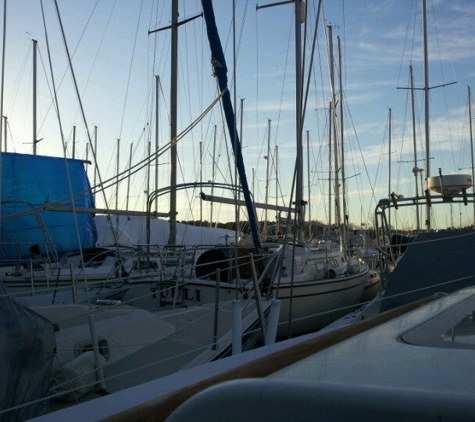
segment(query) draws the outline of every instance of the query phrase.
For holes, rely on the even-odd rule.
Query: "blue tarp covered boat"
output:
[[[14,153],[2,153],[1,231],[2,259],[5,260],[31,257],[31,247],[42,254],[54,252],[58,254],[96,245],[97,234],[92,213],[78,213],[46,210],[49,205],[68,207],[94,208],[95,204],[90,185],[82,160]]]

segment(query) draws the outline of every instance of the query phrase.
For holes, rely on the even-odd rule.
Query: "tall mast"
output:
[[[391,131],[392,129],[392,110],[393,109],[389,108],[388,117],[388,128],[389,126],[388,133],[388,179],[388,197],[392,196],[391,195],[391,158],[392,150],[391,152],[392,142],[392,135]],[[388,213],[388,221],[389,227],[391,230],[391,208],[389,208]]]
[[[469,114],[469,121],[470,139],[471,161],[471,166],[472,184],[475,179],[474,171],[474,164],[475,166],[474,160],[473,141],[472,120],[472,111],[471,104],[472,106],[471,94],[471,90],[469,85],[468,88],[468,92]],[[473,226],[475,229],[475,201],[473,204]],[[473,189],[475,190],[475,184]]]
[[[294,4],[295,8],[295,51],[296,73],[296,140],[297,144],[296,177],[296,210],[297,218],[298,238],[302,240],[303,236],[303,231],[305,220],[303,194],[303,166],[302,123],[303,119],[302,112],[302,59],[301,36],[301,26],[302,22],[301,11],[301,7],[303,3],[299,0],[295,0]]]
[[[331,96],[331,107],[332,111],[330,124],[333,126],[334,164],[334,188],[335,220],[339,232],[341,229],[341,215],[339,203],[340,199],[339,184],[339,179],[338,174],[339,170],[338,149],[338,133],[336,129],[336,101],[335,94],[334,71],[334,58],[333,54],[332,31],[332,26],[328,24],[329,36],[329,60],[330,74]]]
[[[426,0],[422,0],[422,12],[423,34],[424,70],[424,92],[425,114],[425,152],[426,174],[426,178],[430,176],[430,143],[429,120],[429,75],[428,60],[427,37],[427,29],[426,6]],[[430,213],[430,205],[426,204],[426,228],[429,232],[431,228]]]
[[[146,195],[147,201],[150,194],[150,184],[151,168],[151,164],[152,163],[148,162],[147,169],[146,178],[147,176],[146,183],[146,190],[147,194]],[[147,142],[147,157],[151,156],[151,141]],[[130,150],[129,168],[131,168],[131,160],[130,162],[132,155],[132,145],[131,143]],[[128,198],[129,192],[127,192],[127,205],[128,203]],[[129,175],[128,181],[130,181],[130,177]]]
[[[5,55],[6,33],[6,24],[7,4],[7,0],[4,0],[3,17],[3,24],[2,33],[3,37],[2,48],[1,71],[0,92],[0,151],[1,153],[2,145],[3,126],[4,97],[5,66]],[[0,176],[2,173],[2,154],[0,153]],[[0,199],[2,194],[2,183],[0,183]],[[1,217],[0,219],[0,234],[1,232]],[[0,249],[0,258],[2,258],[2,253]],[[0,208],[0,218],[2,215],[0,206]],[[6,128],[6,121],[5,126]]]
[[[168,245],[175,245],[176,243],[177,230],[176,225],[176,214],[177,210],[176,203],[176,191],[175,187],[177,183],[177,169],[176,171],[177,155],[176,141],[177,131],[177,88],[178,72],[177,59],[178,37],[178,0],[172,0],[172,7],[171,40],[171,48],[172,52],[171,63],[171,89],[170,112],[171,117],[170,132],[170,136],[172,144],[170,151],[170,162],[171,166],[170,183],[172,188],[170,194],[170,213],[169,236]]]
[[[265,196],[265,202],[266,206],[268,204],[269,196],[269,183],[270,173],[269,175],[270,167],[270,139],[271,125],[271,121],[272,120],[268,119],[268,134],[267,141],[266,170]],[[268,220],[267,208],[265,209],[264,224],[264,228],[263,232],[265,237],[267,234],[267,218]]]
[[[199,155],[200,159],[199,161],[200,185],[203,183],[203,141],[199,141]],[[200,201],[200,211],[199,216],[200,226],[202,225],[203,219],[203,201]],[[210,218],[210,228],[212,223]]]
[[[303,21],[302,8],[305,4],[302,0],[286,0],[256,7],[257,11],[258,9],[276,6],[289,3],[294,3],[295,27],[295,54],[296,90],[296,178],[295,201],[295,210],[297,221],[297,236],[301,241],[304,237],[305,211],[304,207],[306,203],[303,199],[303,144],[302,140],[303,124],[303,108],[302,99],[303,95],[302,66],[302,52],[301,25]]]
[[[415,193],[417,198],[419,196],[418,187],[418,177],[419,169],[417,166],[417,148],[415,128],[416,128],[415,123],[415,107],[414,90],[413,69],[411,64],[410,69],[410,81],[411,93],[412,115],[412,121],[413,143],[414,165],[413,171],[415,179]],[[419,209],[418,200],[415,204],[416,208],[416,217],[417,231],[419,234],[420,228],[420,224]]]
[[[217,125],[214,125],[213,145],[212,166],[212,183],[216,182],[215,178],[216,160],[216,151],[217,131]],[[210,204],[210,227],[212,227],[213,223],[213,200]],[[211,194],[214,195],[214,189],[212,186],[211,190]]]
[[[158,183],[159,161],[159,157],[158,153],[159,149],[159,96],[160,80],[160,76],[156,74],[155,79],[156,84],[155,85],[155,155],[156,153],[155,162],[155,184],[154,189],[158,191]],[[158,210],[158,195],[155,199],[155,212],[159,211]],[[151,193],[149,191],[148,195]]]
[[[170,99],[170,139],[171,143],[170,154],[170,196],[169,231],[170,229],[168,245],[176,245],[176,217],[177,211],[176,202],[177,166],[177,150],[176,146],[177,128],[177,92],[178,70],[178,27],[183,24],[188,22],[201,15],[197,15],[186,19],[178,23],[179,10],[178,12],[178,0],[172,0],[171,25],[157,29],[148,31],[149,35],[153,33],[168,29],[171,29],[171,76]]]
[[[129,160],[128,165],[129,171],[129,175],[127,179],[127,187],[126,206],[126,210],[130,209],[129,208],[130,187],[131,175],[132,161],[132,157],[133,143],[130,144],[129,155]],[[147,181],[147,198],[149,194],[149,184]],[[149,175],[149,171],[148,169],[148,173]],[[150,165],[149,168],[150,170]]]
[[[307,129],[306,133],[307,137],[307,176],[308,184],[307,188],[308,202],[308,231],[309,239],[313,238],[312,237],[311,210],[311,189],[310,182],[311,178],[310,171],[310,141],[309,132]]]
[[[76,141],[76,127],[74,124],[73,129],[72,146],[72,158],[75,159]]]
[[[116,188],[115,205],[115,209],[118,210],[119,188],[119,183],[120,163],[120,138],[118,138],[117,140],[117,144],[116,165]],[[118,233],[119,217],[118,213],[116,216],[116,233]]]
[[[32,39],[33,45],[33,126],[33,155],[37,155],[37,145],[36,147],[37,142],[37,40]]]
[[[328,162],[328,172],[329,170],[328,179],[328,211],[329,215],[328,222],[328,230],[331,231],[332,221],[332,119],[332,102],[330,99],[329,106],[329,110],[328,108],[329,113],[328,117],[329,127],[329,134],[328,143],[329,147]]]
[[[94,149],[93,153],[94,161],[94,173],[93,180],[94,188],[97,184],[97,159],[96,161],[97,155],[97,125],[95,125],[94,128]]]
[[[3,151],[6,152],[7,152],[7,128],[8,120],[7,116],[3,116],[3,120],[2,120],[4,125],[3,128],[4,143],[4,147]],[[0,151],[1,149],[1,145],[0,146]],[[1,140],[0,142],[1,143]]]
[[[343,224],[342,226],[343,244],[347,248],[347,231],[348,217],[346,201],[346,181],[345,176],[344,153],[344,135],[343,112],[343,96],[342,73],[341,43],[340,36],[337,37],[338,43],[339,83],[339,94],[340,92],[339,100],[340,122],[340,145],[341,151],[340,155],[341,159],[341,174],[342,196]]]
[[[275,149],[274,157],[275,169],[275,200],[276,210],[277,210],[278,204],[278,200],[279,196],[278,191],[279,187],[278,178],[278,147],[276,144]],[[276,211],[277,227],[276,234],[280,232],[280,212]]]

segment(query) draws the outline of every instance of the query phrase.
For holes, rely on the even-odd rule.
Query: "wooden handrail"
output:
[[[143,404],[126,410],[101,420],[104,422],[155,421],[165,421],[170,414],[183,403],[196,394],[216,384],[228,381],[247,378],[260,378],[265,377],[296,362],[325,349],[416,309],[443,296],[440,292],[433,295],[354,323],[275,352],[224,372]]]

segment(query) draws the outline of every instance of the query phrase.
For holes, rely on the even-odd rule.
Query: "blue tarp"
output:
[[[42,208],[47,204],[71,207],[91,208],[95,207],[90,185],[82,160],[13,153],[2,153],[1,230],[2,260],[31,257],[29,249],[32,245],[38,245],[42,255],[55,251],[60,255],[65,252],[77,250],[81,247],[92,247],[96,244],[97,234],[92,213],[76,213],[76,219],[72,212],[47,211]],[[76,221],[77,221],[80,237],[80,244],[77,236]]]

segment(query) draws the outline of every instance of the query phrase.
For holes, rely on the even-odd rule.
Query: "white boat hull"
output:
[[[292,288],[290,281],[282,282],[277,291],[277,298],[281,300],[281,309],[278,333],[278,337],[302,334],[320,329],[346,314],[359,304],[367,279],[368,267],[356,275],[342,276],[313,281],[295,282]],[[292,321],[289,328],[289,315]]]

